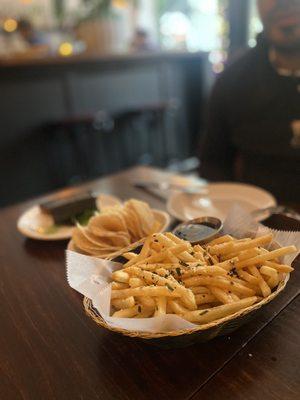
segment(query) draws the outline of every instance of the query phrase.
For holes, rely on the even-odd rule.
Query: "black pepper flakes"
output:
[[[202,316],[206,314],[207,312],[208,314],[208,310],[205,310],[201,312],[200,311],[199,315]]]

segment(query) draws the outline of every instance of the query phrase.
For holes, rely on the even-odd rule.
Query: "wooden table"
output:
[[[81,296],[68,286],[65,276],[64,253],[66,242],[39,242],[26,239],[19,234],[16,228],[17,218],[32,202],[1,210],[0,217],[0,330],[0,400],[44,400],[53,399],[92,400],[96,399],[107,400],[162,400],[191,399],[195,400],[234,399],[265,399],[300,399],[300,331],[299,327],[300,307],[299,289],[300,273],[295,271],[285,291],[262,311],[256,319],[229,336],[221,337],[204,344],[197,344],[183,349],[163,350],[102,329],[86,316],[83,310]],[[133,187],[127,178],[141,174],[148,175],[154,172],[143,169],[135,169],[97,181],[92,185],[103,192],[116,194],[124,199],[132,196],[146,200],[154,206],[163,209],[165,204],[157,198]]]

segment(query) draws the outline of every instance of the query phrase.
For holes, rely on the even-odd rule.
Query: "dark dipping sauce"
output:
[[[208,238],[214,235],[218,232],[218,230],[214,225],[209,223],[210,222],[202,222],[200,223],[193,223],[183,224],[178,227],[175,231],[175,235],[181,239],[186,240],[190,242],[199,242]]]

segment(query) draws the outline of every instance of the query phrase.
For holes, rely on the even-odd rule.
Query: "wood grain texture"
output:
[[[65,276],[64,253],[66,242],[41,242],[24,239],[17,231],[16,224],[18,217],[30,202],[0,211],[0,327],[0,400],[46,400],[50,399],[97,400],[189,399],[199,395],[224,370],[239,358],[243,348],[249,353],[248,346],[261,340],[259,350],[261,357],[269,357],[269,336],[263,332],[275,323],[277,346],[284,341],[287,333],[285,329],[286,322],[279,313],[299,294],[300,272],[295,273],[284,292],[270,304],[266,306],[257,318],[228,337],[221,337],[204,344],[198,344],[184,349],[164,350],[107,331],[99,327],[84,314],[81,296],[68,286]],[[122,198],[134,196],[147,200],[155,207],[163,209],[165,204],[152,196],[132,187],[127,178],[136,174],[134,170],[89,184],[101,191],[118,195]],[[289,370],[285,363],[278,363],[278,376],[284,377]],[[295,348],[292,344],[284,347],[287,352],[285,359],[294,357]],[[299,344],[299,337],[296,333],[289,340]],[[243,399],[255,398],[244,389]],[[289,320],[290,328],[296,329],[297,323]],[[246,377],[240,376],[241,381],[247,382]],[[258,358],[253,357],[252,367]],[[222,380],[217,383],[226,387]],[[264,382],[268,385],[267,376]]]
[[[300,361],[300,332],[299,328],[300,306],[300,296],[296,296],[298,297],[293,301],[271,322],[261,334],[255,337],[232,361],[196,395],[192,400],[211,400],[223,398],[236,400],[249,399],[275,399],[294,400],[299,399],[300,391],[300,375],[299,371]]]

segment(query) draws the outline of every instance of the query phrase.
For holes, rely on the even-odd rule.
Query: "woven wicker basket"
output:
[[[198,326],[196,328],[183,330],[179,330],[167,332],[155,332],[157,333],[147,332],[131,331],[110,326],[105,321],[94,307],[91,300],[85,297],[83,303],[86,313],[99,325],[111,331],[134,338],[137,338],[164,348],[175,348],[188,346],[198,342],[205,342],[219,336],[229,334],[253,318],[259,311],[262,307],[274,299],[285,287],[289,279],[290,274],[287,274],[284,280],[280,282],[276,290],[269,296],[260,301],[260,302],[231,315],[210,323]]]

